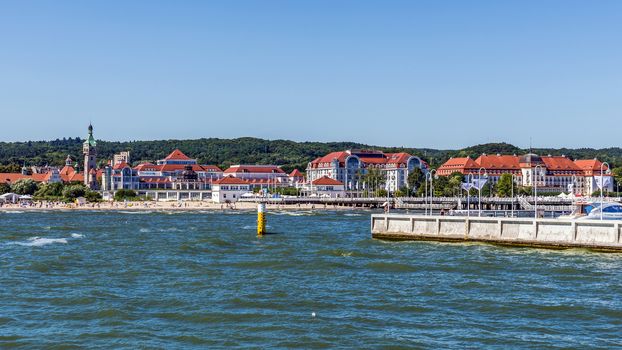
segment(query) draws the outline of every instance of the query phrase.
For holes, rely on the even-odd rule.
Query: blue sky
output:
[[[596,147],[619,146],[622,118],[622,1],[251,1],[26,1],[0,1],[0,140],[35,140],[84,135],[89,121],[93,122],[97,139],[128,140],[213,137],[229,138],[246,136],[303,141],[352,141],[391,146],[455,148],[479,143],[505,141],[527,148],[531,136],[535,147]]]

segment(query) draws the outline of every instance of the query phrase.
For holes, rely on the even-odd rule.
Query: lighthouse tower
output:
[[[89,123],[88,132],[89,134],[87,139],[83,144],[84,166],[84,182],[86,186],[92,189],[98,189],[97,176],[96,165],[96,161],[97,151],[96,142],[93,135],[93,126]]]

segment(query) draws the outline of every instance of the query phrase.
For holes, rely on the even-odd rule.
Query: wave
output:
[[[30,237],[27,242],[16,242],[6,243],[9,244],[24,246],[32,246],[39,247],[55,243],[58,243],[67,244],[68,242],[66,238],[50,238]]]
[[[82,234],[72,233],[71,236],[73,238],[82,238],[85,236]]]
[[[25,211],[13,210],[7,210],[2,212],[5,212],[3,213],[12,214],[18,214],[25,213]]]
[[[153,213],[153,211],[147,210],[139,210],[131,211],[127,210],[129,211],[118,211],[118,213],[127,214],[149,214]]]
[[[362,216],[362,214],[349,213],[345,213],[347,214],[344,214],[344,216]]]

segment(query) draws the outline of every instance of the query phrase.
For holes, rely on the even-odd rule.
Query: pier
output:
[[[559,249],[576,248],[585,248],[603,251],[609,251],[622,252],[622,222],[616,221],[553,219],[466,217],[407,215],[401,214],[371,215],[371,230],[373,238],[392,240],[411,240],[457,242],[482,242],[502,245],[535,247]]]

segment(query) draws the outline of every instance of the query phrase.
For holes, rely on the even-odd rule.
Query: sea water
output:
[[[256,237],[255,212],[101,212],[0,212],[0,347],[47,348],[294,348],[533,348],[622,348],[622,255],[576,250],[559,251],[486,245],[419,242],[392,242],[370,239],[369,212],[329,211],[268,212],[268,236]]]

